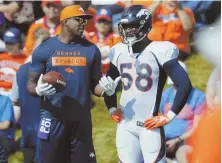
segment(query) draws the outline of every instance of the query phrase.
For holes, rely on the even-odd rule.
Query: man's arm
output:
[[[192,128],[190,129],[178,138],[180,138],[182,140],[188,139],[194,132],[198,126],[201,116],[202,115],[207,111],[207,107],[206,98],[203,92],[201,92],[198,94],[199,95],[191,98],[196,98],[194,100],[196,104],[195,103],[194,112],[194,117],[193,121]]]
[[[91,76],[91,90],[94,95],[100,97],[103,92],[103,90],[100,86],[99,84],[99,80],[100,80],[102,76],[101,69],[101,54],[98,48],[95,45],[95,53],[92,67]]]
[[[192,86],[189,78],[187,74],[180,64],[178,63],[177,59],[173,59],[169,61],[165,63],[164,63],[163,67],[168,76],[170,77],[176,86],[177,87],[177,91],[175,97],[171,110],[176,115],[181,111],[185,104],[187,100],[192,89]]]
[[[112,92],[115,91],[116,85],[120,79],[121,78],[117,78],[114,82],[110,77],[102,77],[101,68],[101,54],[98,48],[96,47],[95,51],[96,50],[94,59],[92,68],[91,77],[92,78],[91,80],[92,82],[91,87],[93,94],[99,97],[100,97],[106,94],[106,95],[110,95],[114,93]]]
[[[194,118],[192,128],[186,132],[182,135],[178,137],[180,140],[185,140],[189,138],[191,136],[193,136],[191,135],[195,132],[193,131],[196,131],[197,128],[200,120],[201,119],[201,115],[195,115]]]
[[[8,4],[0,4],[0,12],[8,12],[12,13],[16,12],[19,8],[19,4],[16,2],[12,2]]]
[[[35,89],[37,85],[38,80],[40,76],[45,70],[45,63],[47,59],[49,50],[47,49],[46,49],[40,45],[40,46],[35,49],[32,55],[32,59],[29,67],[28,76],[27,89],[29,93],[33,96],[38,96]]]
[[[181,4],[181,2],[177,1],[178,2],[174,2],[176,3],[178,16],[182,23],[184,31],[188,31],[192,29],[193,29],[194,25],[194,17],[192,12],[190,9],[190,15],[184,10]]]
[[[29,71],[28,73],[28,77],[27,88],[28,92],[33,96],[38,96],[38,94],[36,92],[36,88],[38,80],[41,74],[41,73]]]
[[[0,130],[5,130],[9,128],[10,128],[11,124],[11,122],[7,120],[7,121],[0,122]]]
[[[4,107],[2,112],[0,116],[1,116],[1,120],[2,120],[0,123],[0,130],[4,130],[10,128],[13,122],[14,123],[15,121],[13,107],[13,106],[9,98],[10,97],[6,97],[5,103],[2,102],[1,105],[3,105],[3,107]]]
[[[181,111],[185,104],[187,100],[192,89],[192,86],[187,74],[180,64],[178,62],[176,58],[175,58],[164,63],[163,66],[164,69],[167,74],[172,80],[176,86],[177,88],[176,96],[175,97],[172,107],[170,111],[169,110],[166,116],[165,116],[161,114],[157,116],[149,118],[149,119],[145,121],[145,127],[152,130],[152,129],[163,126],[169,123],[175,118],[177,114]]]
[[[218,68],[215,68],[213,72],[211,74],[207,84],[206,93],[206,98],[208,109],[212,109],[216,107],[219,103],[220,105],[220,89],[221,91],[220,86],[220,67],[216,67]]]
[[[104,100],[106,105],[108,109],[108,110],[112,111],[113,109],[111,108],[117,108],[117,100],[116,91],[113,95],[109,96],[104,96]],[[119,72],[117,68],[114,64],[110,63],[110,67],[107,73],[107,76],[109,76],[114,80],[118,77],[120,76]]]
[[[155,13],[157,8],[158,8],[162,1],[163,0],[157,0],[153,2],[152,5],[149,6],[148,9],[152,14],[154,16]]]
[[[17,73],[14,78],[13,84],[12,87],[12,94],[10,98],[12,102],[13,105],[15,118],[16,122],[18,121],[21,115],[21,110],[19,102],[19,91],[17,81]]]
[[[123,115],[121,110],[119,109],[117,109],[117,98],[116,91],[110,96],[106,96],[105,94],[104,99],[104,101],[108,109],[111,116],[111,119],[117,122],[119,122],[123,119]],[[112,63],[110,63],[110,67],[107,73],[107,77],[108,75],[113,81],[117,81],[117,85],[118,84],[118,80],[116,79],[121,78],[118,76],[120,76],[119,72],[116,66]]]
[[[29,93],[33,96],[44,96],[51,95],[55,93],[56,93],[55,88],[52,87],[54,86],[47,84],[49,83],[43,83],[42,77],[43,79],[43,73],[45,72],[46,62],[50,54],[51,50],[52,49],[47,48],[46,45],[41,44],[41,45],[37,47],[34,51],[32,55],[32,60],[30,64],[28,75],[27,89]]]
[[[202,93],[199,94],[191,97],[189,98],[196,98],[192,100],[194,100],[196,104],[193,109],[194,113],[194,116],[192,126],[190,129],[181,135],[177,137],[166,142],[167,146],[172,149],[175,148],[176,144],[181,142],[182,141],[186,140],[191,137],[196,130],[199,124],[200,118],[201,120],[201,116],[206,110],[206,99],[204,94]]]

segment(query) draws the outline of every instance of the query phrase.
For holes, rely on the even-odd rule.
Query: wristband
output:
[[[167,116],[169,120],[169,122],[175,118],[176,116],[176,114],[172,111],[171,110],[167,113],[166,117]]]
[[[111,107],[109,110],[110,115],[111,114],[118,109],[114,107]]]

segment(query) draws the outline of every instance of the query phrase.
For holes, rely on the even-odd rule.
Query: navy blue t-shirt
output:
[[[56,71],[62,74],[66,81],[66,87],[63,92],[57,93],[51,96],[47,96],[47,98],[54,106],[62,107],[62,99],[69,97],[76,99],[84,107],[90,108],[91,101],[90,98],[91,92],[98,83],[98,82],[101,77],[101,54],[99,50],[95,45],[88,41],[84,39],[79,39],[78,43],[70,44],[66,44],[60,41],[57,36],[49,39],[37,47],[34,51],[32,56],[32,60],[29,71],[42,73],[44,74],[50,71]]]
[[[30,63],[29,63],[22,65],[19,69],[16,75],[17,84],[18,86],[19,97],[19,101],[21,109],[21,124],[22,132],[21,143],[21,147],[32,147],[36,145],[36,141],[37,129],[39,124],[40,116],[40,106],[41,102],[40,97],[34,97],[30,95],[26,88],[28,77],[28,72]]]

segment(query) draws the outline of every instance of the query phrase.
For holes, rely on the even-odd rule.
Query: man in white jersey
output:
[[[184,70],[177,61],[178,51],[177,47],[172,43],[165,41],[152,41],[147,38],[147,35],[152,27],[152,16],[148,9],[141,5],[132,5],[124,10],[118,25],[120,34],[124,43],[120,43],[112,47],[110,55],[111,65],[106,77],[101,77],[100,84],[105,92],[104,95],[104,99],[113,120],[117,121],[116,145],[119,159],[119,163],[165,163],[165,142],[163,126],[170,122],[181,110],[185,104],[190,92],[192,88],[189,78]],[[163,88],[168,74],[175,84],[176,83],[178,90],[176,94],[175,100],[171,109],[166,115],[159,115],[159,106]],[[120,108],[117,110],[117,100],[115,90],[120,78],[120,76],[123,83],[123,88],[120,103]]]

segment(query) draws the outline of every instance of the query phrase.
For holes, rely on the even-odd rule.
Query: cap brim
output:
[[[92,19],[94,17],[92,15],[88,14],[80,14],[82,15],[77,15],[73,17],[82,17],[86,19]]]
[[[113,20],[109,17],[104,15],[100,15],[102,16],[97,16],[96,19],[96,21],[101,20],[99,19],[104,19],[111,22]]]
[[[10,39],[5,39],[7,40],[3,40],[7,45],[7,43],[10,44],[15,44],[20,42],[21,41]]]

